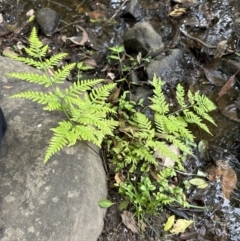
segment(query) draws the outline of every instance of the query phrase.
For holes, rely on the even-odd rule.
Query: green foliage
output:
[[[58,69],[57,64],[66,57],[66,53],[59,53],[47,59],[48,46],[42,44],[37,35],[36,29],[34,27],[29,38],[30,46],[24,50],[30,57],[10,56],[13,58],[43,71],[39,73],[12,73],[8,76],[46,86],[46,91],[28,91],[16,94],[11,98],[26,98],[43,105],[46,111],[63,111],[67,117],[58,123],[57,127],[50,129],[54,132],[44,158],[45,163],[56,153],[64,147],[75,145],[79,140],[89,141],[99,146],[108,135],[107,144],[108,154],[111,158],[116,172],[125,171],[129,176],[116,184],[120,193],[126,197],[120,208],[126,208],[130,204],[134,206],[137,217],[142,218],[145,213],[154,214],[166,205],[177,204],[185,207],[189,207],[183,192],[190,184],[186,181],[180,184],[173,181],[176,174],[176,169],[183,170],[182,163],[186,154],[191,154],[191,148],[195,138],[189,127],[192,123],[209,133],[211,132],[205,122],[215,123],[209,113],[216,108],[213,103],[206,97],[197,92],[193,94],[188,90],[187,96],[182,86],[178,85],[176,89],[176,97],[179,107],[176,111],[172,112],[169,104],[166,100],[163,90],[164,82],[155,76],[152,81],[153,90],[154,94],[149,107],[153,114],[153,118],[149,118],[138,109],[141,104],[127,99],[127,90],[122,94],[114,107],[105,101],[117,84],[103,84],[101,79],[77,81],[65,89],[59,87],[76,66],[78,70],[78,79],[80,79],[82,71],[88,69],[81,62],[76,65],[75,63],[67,64]],[[111,53],[107,58],[116,62],[120,65],[120,76],[125,80],[124,71],[129,71],[134,65],[149,61],[149,59],[142,59],[140,54],[136,59],[130,59],[132,65],[125,67],[121,58],[125,50],[122,46],[110,47]],[[103,200],[98,204],[103,207],[110,207],[113,203],[107,200]],[[173,165],[165,164],[164,158],[170,159]],[[117,121],[110,116],[118,117]],[[175,152],[172,146],[178,151]]]
[[[10,73],[8,76],[46,86],[46,91],[42,92],[38,91],[28,91],[19,93],[12,96],[12,98],[24,98],[29,99],[43,105],[45,110],[52,111],[56,110],[63,111],[66,115],[66,120],[61,121],[56,128],[51,128],[54,134],[44,157],[44,162],[47,162],[51,156],[66,146],[70,146],[75,145],[79,140],[90,141],[100,147],[104,137],[108,135],[113,135],[113,131],[119,123],[111,118],[107,118],[109,114],[114,114],[114,111],[106,101],[111,91],[115,88],[116,84],[109,84],[98,87],[95,86],[103,81],[100,79],[79,81],[74,83],[68,88],[62,90],[58,85],[64,83],[66,78],[75,67],[75,63],[68,64],[59,69],[50,72],[67,54],[63,53],[57,54],[48,59],[44,59],[48,50],[48,46],[42,44],[37,35],[36,29],[34,27],[29,38],[30,46],[25,48],[26,53],[31,56],[27,57],[9,56],[14,59],[35,67],[44,71],[41,73]],[[78,63],[78,69],[83,70],[83,66]]]
[[[209,112],[215,109],[214,105],[207,97],[201,96],[197,91],[194,95],[189,91],[187,95],[188,101],[185,97],[185,92],[182,86],[178,85],[176,89],[176,98],[180,108],[174,112],[170,112],[170,106],[167,102],[162,89],[164,82],[160,79],[154,76],[152,83],[154,90],[154,95],[150,99],[152,103],[150,107],[153,112],[154,116],[153,120],[148,118],[145,114],[136,111],[136,103],[132,102],[126,100],[126,93],[120,98],[117,110],[120,115],[120,126],[119,130],[122,134],[114,138],[111,145],[109,145],[109,151],[112,157],[112,161],[116,168],[116,172],[123,170],[129,174],[129,178],[119,184],[119,192],[125,195],[126,201],[133,204],[137,215],[141,216],[145,213],[154,213],[165,205],[176,203],[185,206],[189,205],[186,201],[182,191],[184,187],[174,186],[169,183],[176,174],[173,168],[183,170],[182,160],[185,154],[192,154],[189,143],[193,143],[194,139],[194,135],[189,128],[190,123],[193,123],[209,133],[210,132],[207,126],[204,122],[204,119],[214,124],[214,120],[210,117]],[[163,165],[159,171],[159,166],[165,157],[170,158],[175,165],[175,167]],[[136,183],[132,182],[130,177],[135,176],[137,172],[139,177]],[[173,151],[169,144],[171,144],[179,150],[180,155]],[[156,157],[155,152],[161,153],[161,157]],[[151,172],[156,172],[154,179]]]

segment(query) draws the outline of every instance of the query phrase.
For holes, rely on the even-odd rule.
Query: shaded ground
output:
[[[227,81],[236,71],[225,72],[224,61],[213,61],[214,51],[204,46],[199,42],[192,39],[181,33],[180,28],[190,35],[205,42],[212,46],[217,46],[220,41],[227,40],[229,49],[233,51],[240,51],[240,1],[208,1],[204,1],[194,4],[190,1],[180,6],[185,8],[185,14],[173,17],[167,16],[173,11],[176,4],[169,1],[150,1],[140,1],[143,19],[150,22],[153,26],[162,36],[167,48],[175,47],[184,50],[184,57],[187,63],[185,71],[189,74],[185,75],[184,84],[190,88],[199,90],[215,101],[222,87],[217,82],[217,74],[212,78],[206,77],[206,71],[200,65],[209,70],[213,68],[209,65],[223,66],[216,68]],[[238,212],[240,198],[237,190],[233,191],[231,204],[222,198],[222,183],[212,182],[206,190],[202,191],[192,187],[186,195],[188,200],[193,202],[197,205],[206,205],[212,208],[204,211],[195,210],[165,209],[155,217],[146,217],[144,222],[146,226],[140,234],[133,234],[121,221],[121,212],[118,208],[118,204],[122,201],[121,197],[113,186],[114,175],[106,163],[109,182],[109,199],[117,203],[108,209],[103,232],[98,241],[187,240],[207,240],[211,241],[220,240],[238,241],[240,232],[239,227],[240,222]],[[70,52],[70,57],[65,61],[78,61],[88,57],[95,59],[97,64],[96,68],[85,75],[86,79],[90,76],[105,77],[106,73],[99,71],[106,65],[107,47],[121,43],[122,34],[135,23],[117,18],[112,24],[103,26],[104,22],[95,22],[89,20],[96,18],[96,12],[90,18],[84,12],[91,13],[98,10],[101,14],[101,18],[105,21],[113,16],[120,5],[113,2],[103,1],[93,1],[91,7],[85,1],[81,3],[73,2],[69,3],[39,1],[39,5],[30,1],[15,6],[15,2],[4,2],[0,2],[0,9],[8,24],[0,24],[0,33],[1,39],[0,52],[3,53],[4,48],[16,46],[19,41],[27,45],[27,37],[32,27],[36,23],[27,24],[24,15],[30,8],[38,9],[44,6],[48,6],[58,10],[66,23],[77,22],[84,28],[90,37],[92,42],[83,47],[76,46],[69,41],[65,42],[62,37],[65,35],[69,37],[76,35],[76,28],[71,25],[58,31],[48,38],[41,36],[44,41],[51,45],[53,53],[61,51]],[[213,160],[222,159],[228,160],[240,179],[240,166],[240,149],[238,108],[239,104],[239,75],[231,92],[224,96],[222,102],[217,102],[219,109],[213,113],[213,117],[216,121],[218,127],[211,127],[212,137],[196,129],[196,141],[207,140],[209,144],[208,153],[199,153],[196,149],[196,158],[188,158],[185,164],[187,173],[196,173],[198,169],[206,171],[209,166],[213,164]],[[192,219],[196,222],[186,233],[177,236],[162,233],[163,226],[168,216],[174,213],[179,217]],[[227,113],[227,105],[222,104],[230,100],[232,109]],[[237,59],[234,55],[229,54],[220,59]],[[143,71],[139,71],[143,81],[146,81]],[[184,176],[178,174],[178,179],[183,180]],[[73,81],[75,76],[70,76],[69,80]],[[170,89],[174,84],[169,81]],[[67,3],[67,8],[62,6]],[[64,26],[63,21],[60,26]]]

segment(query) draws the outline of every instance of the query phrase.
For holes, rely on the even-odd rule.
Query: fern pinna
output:
[[[52,155],[66,146],[71,146],[76,144],[80,140],[90,141],[99,146],[101,145],[103,138],[107,135],[113,135],[113,131],[119,123],[111,118],[107,118],[109,113],[115,113],[106,102],[106,100],[111,92],[115,87],[115,84],[106,84],[96,88],[96,85],[103,81],[100,79],[79,81],[74,83],[67,89],[61,90],[57,85],[64,83],[67,77],[75,67],[75,63],[68,64],[54,71],[53,70],[61,60],[68,55],[65,53],[59,53],[47,59],[45,57],[49,49],[48,45],[44,45],[38,38],[36,29],[34,27],[29,38],[30,46],[25,48],[26,53],[31,57],[8,56],[14,59],[35,67],[44,71],[40,74],[34,73],[10,73],[8,76],[46,86],[46,92],[36,91],[28,91],[19,93],[12,96],[12,98],[26,98],[41,104],[45,106],[44,109],[50,111],[58,110],[63,111],[66,115],[66,120],[61,121],[57,127],[52,129],[54,134],[44,157],[44,162],[48,161]]]

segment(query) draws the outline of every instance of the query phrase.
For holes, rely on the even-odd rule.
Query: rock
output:
[[[157,33],[149,23],[145,22],[141,22],[134,25],[134,27],[130,29],[124,34],[123,38],[124,42],[124,46],[127,52],[137,52],[135,53],[141,52],[143,57],[147,56],[145,55],[151,56],[155,56],[161,52],[163,51],[164,47],[161,36]]]
[[[139,21],[142,17],[142,12],[138,2],[138,0],[131,0],[126,6],[126,7],[120,17],[125,19],[128,20],[132,20]]]
[[[3,139],[2,154],[0,161],[0,174],[1,178],[0,187],[1,198],[0,205],[0,241],[7,241],[79,241],[96,241],[102,230],[105,210],[98,206],[98,201],[106,198],[107,193],[106,178],[100,156],[96,154],[98,150],[95,146],[91,145],[95,152],[83,143],[64,149],[52,157],[47,164],[43,165],[43,157],[49,140],[52,135],[50,128],[54,127],[64,116],[59,112],[44,112],[42,106],[31,101],[23,99],[8,99],[11,95],[21,91],[38,90],[44,90],[43,86],[5,77],[5,73],[18,71],[29,72],[35,70],[23,64],[7,58],[0,57],[0,87],[1,91],[0,102],[8,125],[8,129]],[[64,88],[70,84],[66,82]]]
[[[157,56],[157,58],[153,60],[151,60],[146,69],[147,74],[148,76],[148,80],[152,80],[152,79],[155,73],[157,77],[160,77],[165,81],[173,80],[173,78],[176,74],[177,78],[179,78],[179,76],[177,72],[177,68],[183,57],[182,51],[178,49],[173,49],[175,50],[169,50],[167,51],[162,55]]]
[[[54,32],[54,30],[58,27],[60,20],[61,19],[59,14],[53,10],[49,8],[43,8],[39,10],[36,15],[36,20],[40,28],[44,35],[48,36],[49,35]]]

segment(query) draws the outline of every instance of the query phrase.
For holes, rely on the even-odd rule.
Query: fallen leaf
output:
[[[218,92],[218,96],[216,100],[216,101],[220,98],[225,94],[226,94],[227,91],[232,87],[233,87],[233,86],[235,82],[235,78],[236,74],[240,71],[238,70],[235,74],[230,77],[229,79],[221,89],[219,93]]]
[[[113,81],[115,78],[115,77],[114,73],[109,72],[107,75],[107,77],[110,77]]]
[[[114,203],[109,200],[105,199],[106,200],[102,200],[98,202],[98,205],[103,208],[108,208],[113,205],[116,203]]]
[[[208,178],[211,182],[212,181],[216,179],[221,181],[222,186],[222,190],[223,194],[226,199],[230,199],[231,192],[232,192],[235,187],[236,189],[237,180],[237,176],[235,172],[229,164],[229,163],[223,160],[218,160],[215,162],[216,166],[211,166],[208,170]]]
[[[154,157],[162,160],[161,163],[163,166],[168,167],[173,167],[175,165],[175,161],[170,158],[163,155],[157,150],[158,151],[155,151],[153,155]],[[169,145],[169,147],[170,151],[176,155],[179,155],[180,154],[180,150],[174,145],[173,144]]]
[[[82,61],[85,65],[91,66],[89,67],[95,68],[97,65],[96,61],[94,60],[96,59],[91,58],[87,58]]]
[[[109,102],[113,102],[117,100],[118,99],[120,95],[121,89],[116,87],[109,96],[108,99]]]
[[[2,13],[0,13],[0,23],[2,23],[4,21]]]
[[[75,36],[67,38],[67,39],[71,40],[74,44],[83,46],[88,40],[88,36],[87,32],[81,27],[82,26],[76,25],[76,28],[82,32],[82,36]]]
[[[175,215],[173,215],[168,218],[166,223],[164,227],[164,231],[168,231],[171,227],[172,228],[173,225],[175,221]]]
[[[114,178],[117,184],[119,184],[125,180],[125,177],[122,172],[117,172],[119,173],[116,173]]]
[[[228,41],[225,40],[221,41],[218,45],[214,55],[214,58],[221,58],[228,46],[227,47],[227,42]]]
[[[222,77],[218,71],[211,69],[209,69],[202,67],[204,71],[204,73],[206,77],[209,81],[210,82],[216,86],[223,86],[225,84],[226,80],[222,78]]]
[[[139,233],[136,222],[133,218],[133,214],[132,213],[128,211],[124,211],[123,214],[121,214],[123,224],[128,228],[134,233]]]
[[[67,38],[68,39],[66,35],[62,35],[61,38],[64,43],[66,43]]]
[[[24,47],[25,49],[25,47],[21,41],[18,41],[16,45],[19,50],[22,50]]]
[[[193,220],[178,219],[174,225],[173,229],[169,231],[172,233],[177,234],[185,232],[185,231],[193,222]]]
[[[234,97],[238,95],[238,90],[237,90],[234,88],[230,88],[222,97],[217,99],[217,105],[222,114],[231,120],[238,122],[240,122],[240,119],[238,114],[238,110],[240,102],[237,97],[237,101],[233,101]]]
[[[34,15],[34,10],[32,9],[30,9],[26,14],[27,17],[30,17]]]
[[[105,16],[104,12],[98,11],[91,11],[93,12],[88,12],[87,15],[92,19],[98,19],[99,20],[100,19],[104,19],[105,17]]]
[[[181,8],[177,5],[176,4],[174,10],[169,13],[169,16],[174,17],[178,17],[186,13],[186,8]]]

